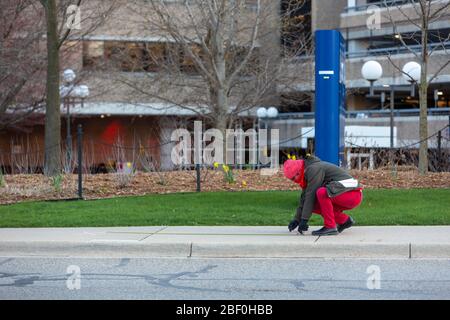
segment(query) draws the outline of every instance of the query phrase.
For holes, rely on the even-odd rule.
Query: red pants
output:
[[[336,228],[336,224],[342,224],[346,222],[349,217],[341,211],[352,209],[356,207],[361,203],[362,199],[362,190],[355,190],[346,192],[338,196],[332,198],[328,197],[327,190],[325,187],[320,187],[316,192],[316,200],[313,212],[322,215],[324,222],[324,226],[327,228]]]

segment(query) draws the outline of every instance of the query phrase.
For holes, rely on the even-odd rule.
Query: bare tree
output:
[[[419,83],[420,118],[419,119],[419,135],[421,140],[419,150],[419,170],[420,174],[425,174],[428,170],[428,146],[427,95],[429,86],[450,63],[449,55],[445,55],[445,61],[441,62],[434,74],[429,75],[429,66],[430,58],[437,50],[442,50],[446,53],[446,47],[444,43],[450,39],[450,32],[446,35],[441,34],[439,29],[435,30],[432,28],[432,24],[450,14],[450,2],[446,1],[418,0],[408,0],[409,6],[393,5],[385,0],[384,5],[387,9],[387,17],[392,24],[399,40],[404,48],[406,48],[418,61],[421,66],[421,75]],[[407,34],[401,34],[399,31],[399,26],[394,17],[394,9],[396,14],[413,26],[416,30]],[[400,67],[395,64],[389,56],[389,59],[395,68],[403,73]],[[413,49],[413,44],[420,45],[420,52]],[[432,37],[434,42],[438,44],[430,48],[430,41]]]
[[[58,1],[54,0],[40,0],[45,12],[47,28],[47,71],[46,94],[45,146],[44,173],[50,177],[61,173],[61,150],[60,146],[61,140],[60,134],[61,130],[60,101],[60,52],[65,42],[72,33],[73,27],[77,27],[74,20],[70,21],[68,20],[72,15],[68,9],[75,6],[76,10],[81,10],[81,5],[84,0],[78,0],[74,3],[69,0]],[[109,1],[105,10],[100,15],[94,16],[99,20],[90,23],[88,31],[81,32],[81,35],[91,31],[103,22],[104,17],[114,9],[115,1]],[[92,15],[87,18],[92,20]]]
[[[19,128],[25,124],[24,120],[32,116],[36,117],[36,111],[41,111],[45,109],[45,159],[44,170],[46,175],[54,175],[59,173],[61,168],[60,153],[61,138],[60,104],[59,87],[60,61],[70,55],[74,42],[89,33],[102,24],[104,20],[116,7],[116,0],[98,3],[94,6],[88,7],[80,21],[69,21],[74,17],[73,8],[81,11],[81,5],[89,2],[80,0],[73,1],[67,0],[40,0],[39,2],[31,0],[4,0],[0,9],[0,73],[0,128],[15,127]],[[77,26],[77,22],[85,26],[80,32],[71,27]],[[72,45],[67,45],[66,41],[72,36],[76,36],[71,41]],[[43,42],[47,44],[44,50]]]
[[[45,83],[39,80],[45,75],[45,53],[39,48],[45,31],[45,22],[44,13],[39,4],[34,1],[26,0],[5,0],[0,7],[0,122],[0,129],[7,127],[15,127],[35,111],[42,107],[45,99]]]
[[[157,39],[152,42],[143,42],[134,47],[123,47],[115,52],[116,58],[126,64],[129,71],[142,72],[143,77],[137,77],[129,73],[117,73],[117,80],[128,88],[130,93],[127,98],[133,102],[151,101],[164,102],[170,105],[179,107],[203,118],[211,125],[223,132],[232,126],[237,117],[259,105],[273,105],[279,103],[278,86],[285,84],[286,88],[309,75],[288,73],[287,66],[295,61],[300,53],[305,54],[310,48],[310,35],[297,34],[296,43],[284,51],[280,41],[285,24],[290,23],[280,15],[280,2],[264,0],[215,0],[196,0],[173,2],[158,0],[148,0],[145,5],[141,0],[129,1],[128,10],[141,19],[140,24],[143,33]],[[290,3],[283,14],[287,17],[304,5],[305,1],[284,0]],[[296,24],[304,23],[300,19]]]

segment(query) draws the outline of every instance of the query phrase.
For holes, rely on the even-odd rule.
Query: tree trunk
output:
[[[420,139],[419,160],[419,173],[423,175],[428,172],[428,140],[426,139],[428,136],[428,126],[427,107],[428,109],[427,102],[427,95],[428,83],[420,83],[420,91],[419,95],[420,99],[420,109],[419,132]]]
[[[213,56],[213,63],[215,64],[216,74],[216,83],[210,83],[210,91],[213,92],[211,97],[213,101],[210,102],[215,106],[214,111],[215,111],[213,116],[215,129],[221,130],[223,137],[223,142],[224,162],[226,162],[225,152],[226,142],[226,133],[229,107],[228,104],[228,89],[230,88],[225,87],[227,82],[227,65],[224,48],[223,37],[221,33],[222,31],[213,26],[210,30],[210,35],[212,35],[211,41]]]
[[[421,75],[419,92],[420,106],[419,131],[420,142],[419,157],[419,173],[422,175],[426,174],[428,170],[428,143],[427,139],[428,135],[427,110],[427,96],[428,86],[427,71],[429,54],[428,49],[428,24],[427,15],[423,11],[422,24],[422,32],[421,41],[422,46],[421,59],[422,57],[421,66]]]
[[[55,0],[41,1],[45,8],[47,25],[47,72],[46,95],[45,137],[45,147],[44,174],[48,176],[54,176],[61,173],[61,126],[60,109],[59,76],[60,72],[59,67],[59,41],[57,21],[57,9]]]
[[[428,169],[428,140],[426,139],[428,136],[427,110],[427,94],[428,84],[425,80],[420,83],[420,111],[419,130],[419,134],[421,142],[420,141],[419,158],[419,173],[423,175],[427,173]],[[426,72],[422,77],[425,76],[426,78]],[[422,66],[422,70],[425,68]],[[426,64],[425,67],[426,70]]]
[[[228,127],[227,120],[228,97],[227,98],[226,94],[223,89],[219,89],[217,95],[216,100],[217,98],[216,104],[217,102],[217,113],[215,116],[215,128],[220,130],[223,134]]]

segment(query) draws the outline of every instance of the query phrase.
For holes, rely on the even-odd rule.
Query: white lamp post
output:
[[[83,108],[84,104],[84,100],[89,96],[89,90],[88,86],[84,85],[76,86],[74,83],[76,76],[75,72],[71,69],[66,69],[63,73],[63,79],[64,85],[60,86],[60,95],[63,101],[63,104],[66,109],[67,130],[66,139],[66,147],[67,161],[66,172],[71,172],[72,150],[72,143],[70,117],[70,108],[71,104],[75,105],[77,99],[79,99]]]
[[[75,72],[71,69],[67,69],[63,72],[63,76],[64,82],[65,82],[69,84],[73,82],[76,78],[76,76]]]
[[[270,107],[267,109],[263,107],[261,107],[257,109],[257,114],[258,120],[270,118],[274,118],[278,117],[278,112],[277,108],[273,107]]]
[[[373,83],[381,78],[383,73],[382,67],[380,63],[372,60],[373,61],[367,61],[363,66],[361,70],[362,76],[367,80],[370,82],[370,95],[373,96],[374,94]]]
[[[265,120],[266,119],[270,118],[272,119],[278,117],[278,112],[277,108],[273,107],[270,107],[267,109],[263,107],[261,107],[257,109],[258,125],[258,133],[260,129],[260,122]],[[266,128],[264,129],[268,129],[268,127],[267,122],[265,126]],[[258,156],[258,160],[259,158],[259,151],[257,152]],[[261,146],[258,147],[261,148]]]
[[[267,116],[267,111],[269,110],[265,109],[267,108],[261,107],[257,109],[257,117],[260,118],[266,118]]]
[[[415,84],[420,81],[421,75],[421,68],[420,64],[417,63],[412,61],[405,64],[402,70],[403,74],[403,78],[407,81],[411,83],[411,96],[415,96]]]
[[[417,82],[420,80],[421,74],[421,65],[416,62],[412,61],[405,64],[402,70],[403,72],[403,77],[408,81],[413,82]]]
[[[278,112],[277,108],[273,107],[270,107],[267,111],[267,116],[270,118],[276,118],[278,116]]]
[[[361,73],[363,78],[370,82],[370,92],[369,96],[374,96],[374,90],[373,83],[381,78],[383,73],[382,66],[376,61],[368,61],[362,66]],[[415,96],[415,83],[419,81],[421,73],[421,68],[419,64],[415,62],[409,62],[404,65],[402,70],[404,79],[411,83],[411,96]],[[394,146],[393,130],[394,126],[394,116],[393,116],[395,100],[395,88],[400,86],[390,85],[390,147],[393,148]],[[384,95],[382,92],[381,97],[382,104],[384,104]]]
[[[88,86],[84,85],[80,85],[79,87],[80,93],[80,98],[84,99],[88,97],[90,92],[89,91],[89,90]]]

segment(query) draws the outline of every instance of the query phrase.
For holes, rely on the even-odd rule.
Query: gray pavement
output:
[[[156,226],[150,227],[86,228],[48,228],[26,229],[0,229],[0,256],[44,256],[67,257],[162,257],[237,258],[277,257],[282,258],[379,258],[412,259],[417,258],[440,259],[450,259],[450,226],[425,226],[353,227],[336,236],[322,237],[314,237],[309,233],[318,227],[310,227],[310,231],[303,236],[295,232],[289,233],[286,227],[275,226],[253,227],[175,227]]]
[[[353,299],[450,299],[450,259],[307,259],[269,258],[124,258],[73,258],[51,257],[0,257],[0,299],[118,299],[229,300],[233,299],[250,300]]]

